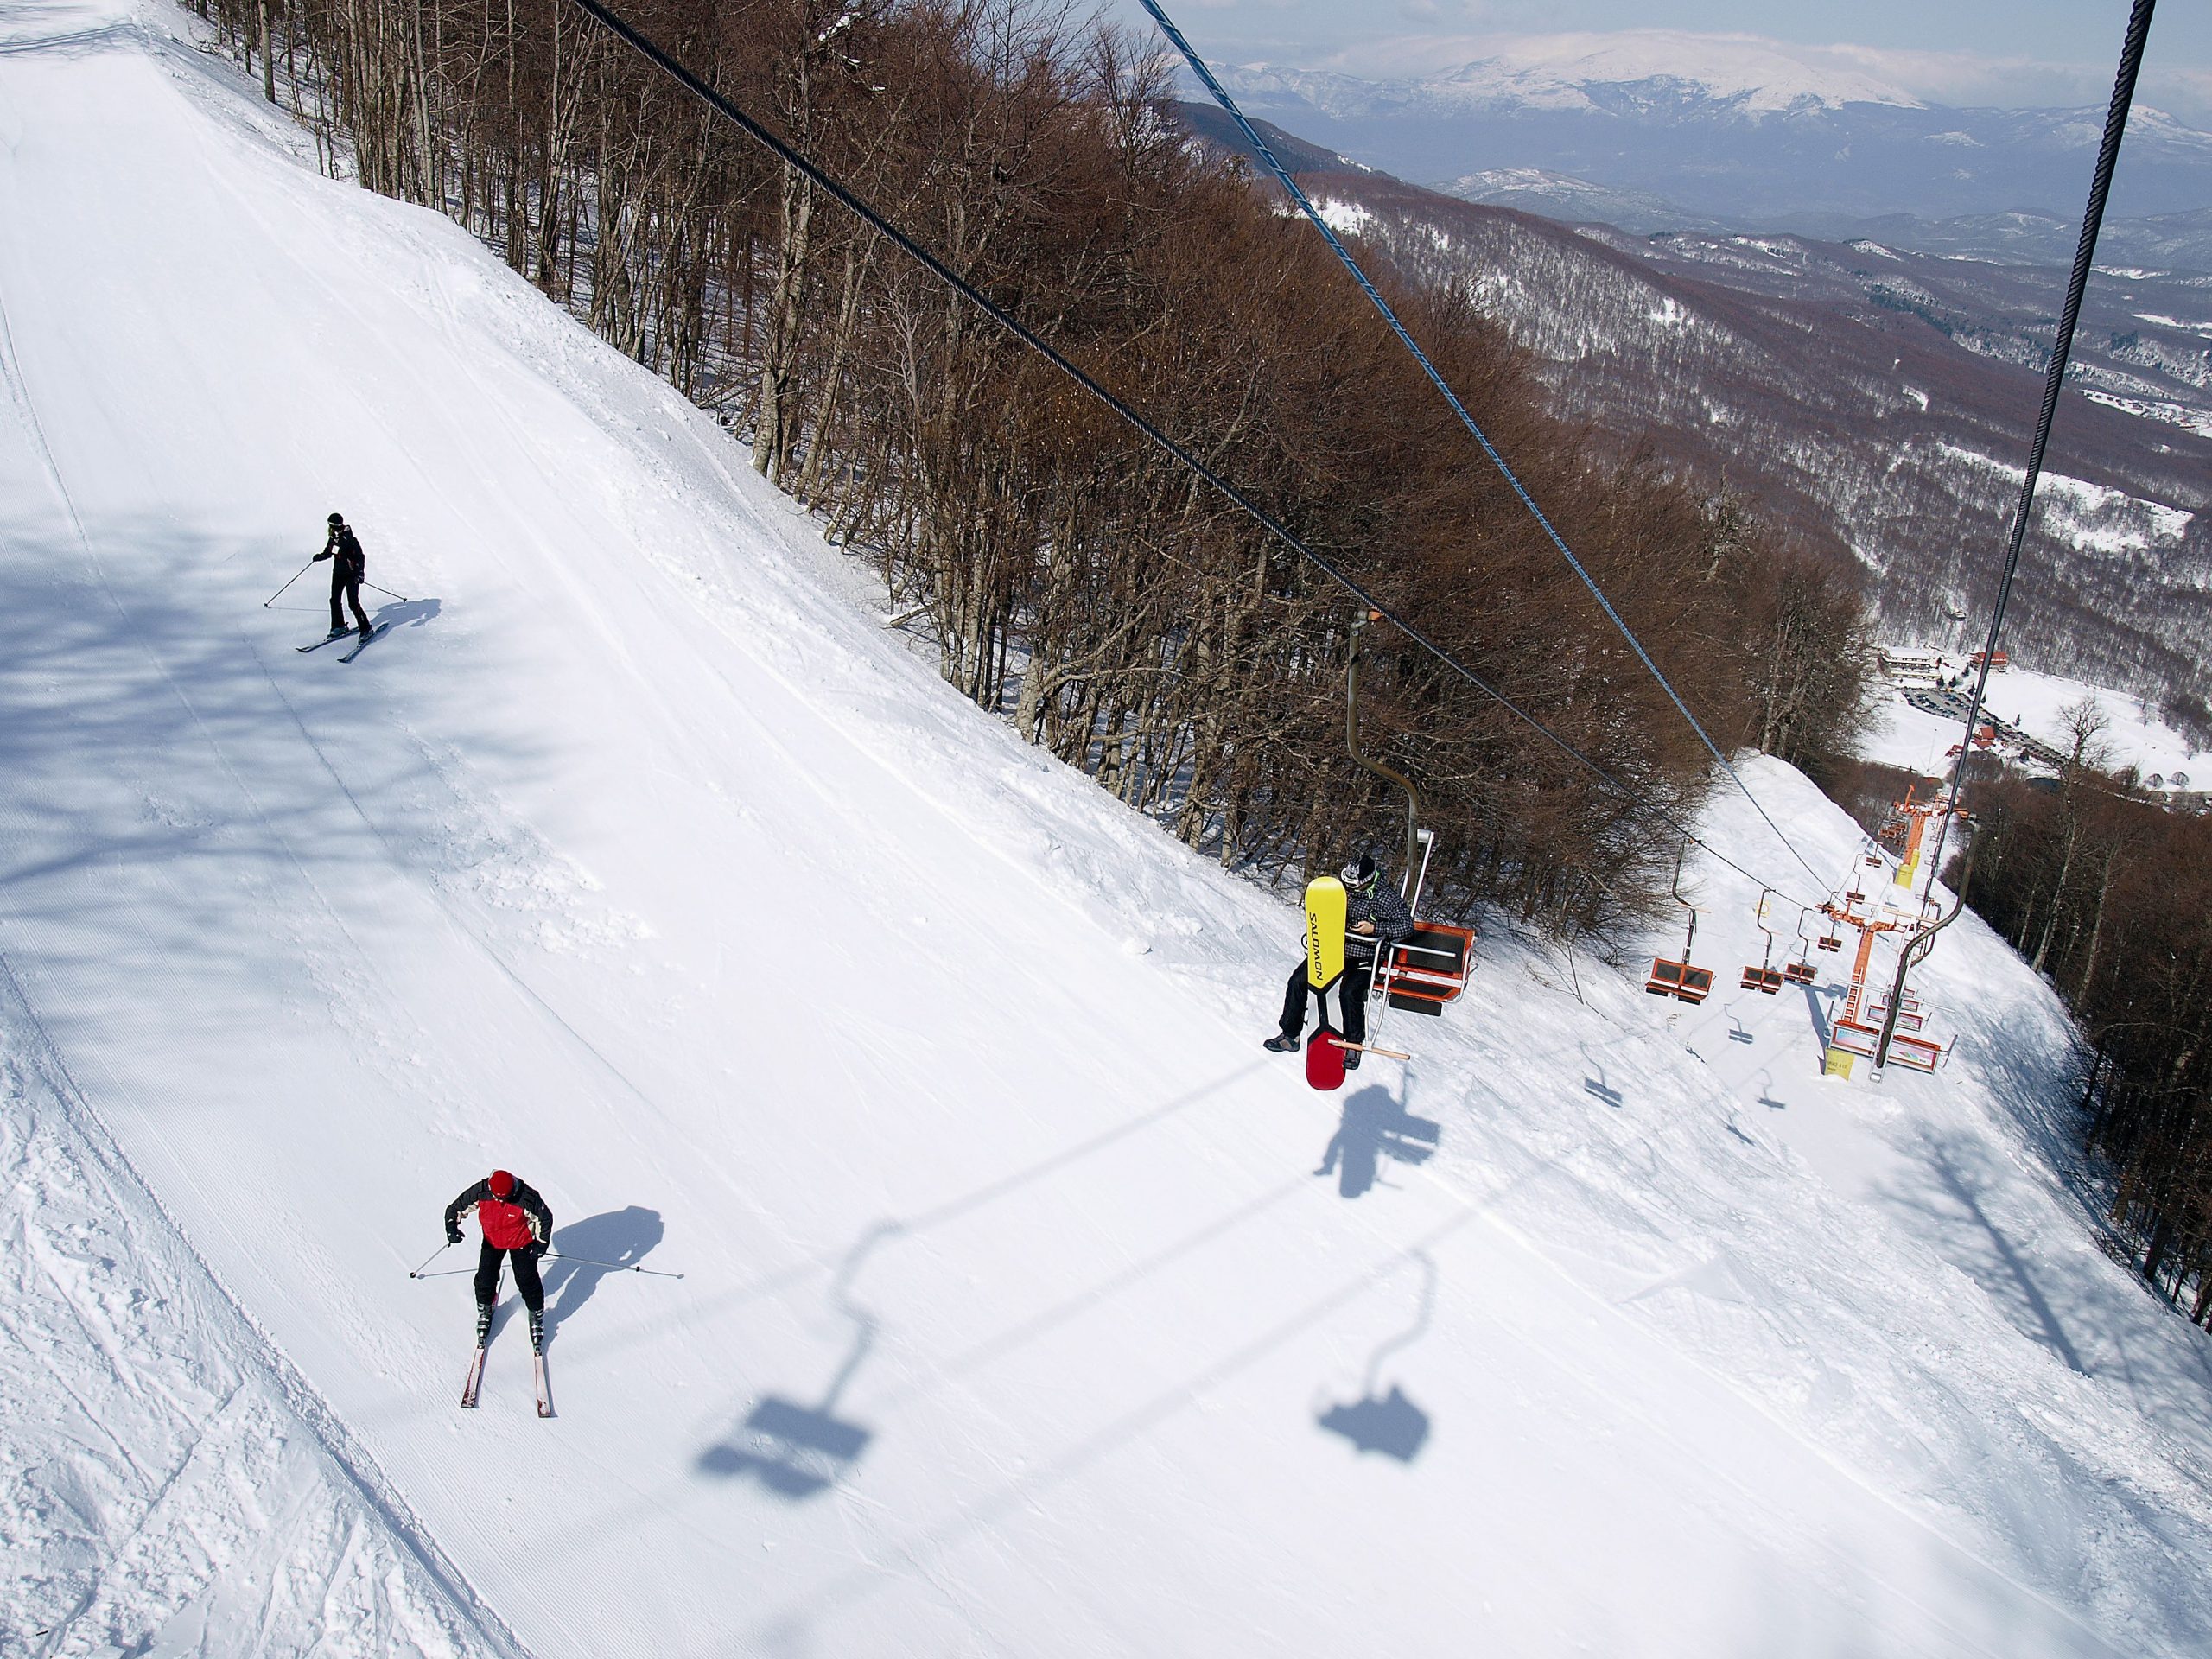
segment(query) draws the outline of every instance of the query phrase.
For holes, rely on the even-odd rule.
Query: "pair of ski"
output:
[[[476,1408],[487,1353],[488,1342],[480,1342],[475,1348],[471,1358],[461,1400],[462,1408]],[[543,1420],[554,1416],[545,1358],[542,1351],[533,1350],[533,1365],[537,1415]]]
[[[301,653],[311,652],[339,639],[351,637],[358,639],[358,643],[339,659],[341,663],[350,663],[368,645],[390,630],[391,623],[378,624],[367,636],[359,636],[352,630],[343,630],[313,643],[296,648]]]

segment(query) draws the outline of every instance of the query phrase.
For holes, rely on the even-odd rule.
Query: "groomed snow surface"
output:
[[[29,1654],[1054,1655],[2197,1655],[2212,1649],[2212,1376],[2202,1339],[2104,1255],[2066,1179],[2067,1032],[2057,1003],[1969,918],[1952,929],[1920,988],[1955,1055],[1941,1074],[1841,1082],[1818,1075],[1837,958],[1812,991],[1662,1005],[1623,970],[1491,932],[1471,993],[1441,1023],[1390,1018],[1415,1064],[1373,1063],[1334,1097],[1257,1047],[1296,950],[1290,904],[1224,875],[959,702],[870,614],[863,586],[671,391],[573,326],[448,223],[316,177],[271,112],[131,0],[0,10],[0,1116],[10,1292],[0,1322],[0,1626]],[[554,1421],[536,1420],[512,1300],[477,1413],[456,1409],[470,1314],[462,1250],[414,1281],[447,1198],[498,1163],[546,1192],[564,1253],[683,1278],[549,1262]],[[291,650],[322,632],[320,569],[264,609],[337,506],[361,529],[388,633],[351,665]],[[1792,772],[1756,761],[1745,775],[1822,873],[1854,868],[1856,832]],[[1690,873],[1723,988],[1760,948],[1751,890],[1709,862]],[[1719,795],[1707,823],[1716,843],[1807,899],[1820,894],[1741,800]]]

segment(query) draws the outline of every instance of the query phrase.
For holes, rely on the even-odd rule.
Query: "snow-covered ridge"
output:
[[[2049,533],[2086,552],[2106,554],[2135,553],[2179,543],[2194,518],[2192,512],[2130,495],[2126,492],[2046,470],[2038,475],[2036,504],[2037,520]],[[1936,447],[1947,457],[2004,479],[2016,487],[2025,480],[2025,469],[1944,441]]]
[[[1919,109],[1922,100],[1873,75],[1842,66],[1817,66],[1770,39],[1749,35],[1633,28],[1618,31],[1500,36],[1480,42],[1482,55],[1421,75],[1421,83],[1444,96],[1513,101],[1543,109],[1599,110],[1593,88],[1639,86],[1649,92],[1727,104],[1757,116],[1860,102]]]

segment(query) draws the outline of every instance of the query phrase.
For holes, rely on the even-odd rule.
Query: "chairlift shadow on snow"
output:
[[[1423,1250],[1413,1254],[1423,1270],[1422,1289],[1414,1320],[1408,1329],[1388,1338],[1370,1354],[1361,1399],[1332,1405],[1316,1414],[1317,1426],[1347,1440],[1362,1455],[1372,1452],[1409,1465],[1425,1446],[1432,1420],[1393,1382],[1386,1393],[1377,1393],[1382,1363],[1390,1355],[1418,1340],[1427,1330],[1432,1317],[1438,1275],[1433,1260]]]
[[[1604,1063],[1592,1057],[1588,1043],[1578,1045],[1585,1062],[1591,1065],[1594,1075],[1585,1077],[1583,1087],[1586,1092],[1605,1104],[1617,1109],[1624,1106],[1624,1093],[1610,1084]]]
[[[549,1337],[579,1310],[611,1272],[638,1264],[661,1242],[665,1230],[658,1211],[632,1205],[581,1219],[557,1229],[551,1242],[555,1255],[543,1264],[542,1278],[547,1298],[547,1329]]]
[[[841,1316],[855,1326],[851,1346],[817,1405],[773,1395],[761,1396],[728,1438],[702,1451],[696,1462],[701,1472],[729,1480],[750,1476],[772,1495],[795,1503],[829,1491],[857,1462],[874,1436],[869,1428],[836,1416],[838,1400],[871,1351],[880,1325],[876,1317],[851,1301],[846,1289],[870,1252],[883,1240],[906,1231],[898,1223],[883,1223],[872,1229],[848,1255],[830,1289],[830,1299]]]
[[[1340,1195],[1349,1199],[1359,1197],[1376,1185],[1385,1158],[1415,1166],[1425,1161],[1436,1151],[1441,1127],[1436,1122],[1411,1114],[1384,1087],[1376,1084],[1358,1090],[1345,1099],[1339,1124],[1315,1175],[1338,1174]]]

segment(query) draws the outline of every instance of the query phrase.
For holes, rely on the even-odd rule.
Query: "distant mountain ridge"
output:
[[[1790,233],[1833,241],[1873,239],[1925,252],[1963,255],[2007,263],[2058,266],[2069,263],[2079,235],[2078,219],[2059,214],[2016,211],[1931,219],[1901,213],[1866,216],[1835,213],[1790,213],[1764,223],[1729,219],[1698,213],[1658,194],[1624,188],[1536,168],[1502,168],[1471,174],[1437,186],[1440,193],[1473,202],[1510,207],[1570,224],[1599,224],[1641,235],[1686,231]],[[2106,218],[2100,234],[2100,258],[2104,264],[2212,272],[2212,205],[2190,211],[2152,216]]]
[[[2065,276],[2063,265],[1920,253],[1868,237],[1846,242],[1702,228],[1637,235],[1605,225],[1556,223],[1560,207],[1609,205],[1580,181],[1534,172],[1491,175],[1494,187],[1547,203],[1544,216],[1453,199],[1349,163],[1334,150],[1262,124],[1271,149],[1314,159],[1305,182],[1331,222],[1409,277],[1457,288],[1523,348],[1560,412],[1588,423],[1596,438],[1758,500],[1765,514],[1860,565],[1890,636],[1948,644],[1953,606],[1979,607],[2010,516]],[[2107,264],[2089,291],[2037,517],[2010,637],[2024,663],[2152,695],[2194,732],[2212,731],[2212,279]],[[1203,105],[1193,130],[1202,143],[1241,151],[1246,146],[1213,106]]]
[[[1221,78],[1249,110],[1338,153],[1404,178],[1439,182],[1511,168],[1563,175],[1611,191],[1656,197],[1690,215],[1741,226],[1821,213],[1863,219],[1898,213],[1931,219],[2018,212],[2061,217],[2076,212],[2103,120],[2101,108],[2010,109],[1941,106],[1848,69],[1815,71],[1747,37],[1695,36],[1647,29],[1626,44],[1596,36],[1563,36],[1411,79],[1366,79],[1343,73],[1254,63],[1224,68]],[[2132,217],[2189,213],[2212,202],[2212,136],[2140,104],[2133,118],[2113,212]]]

